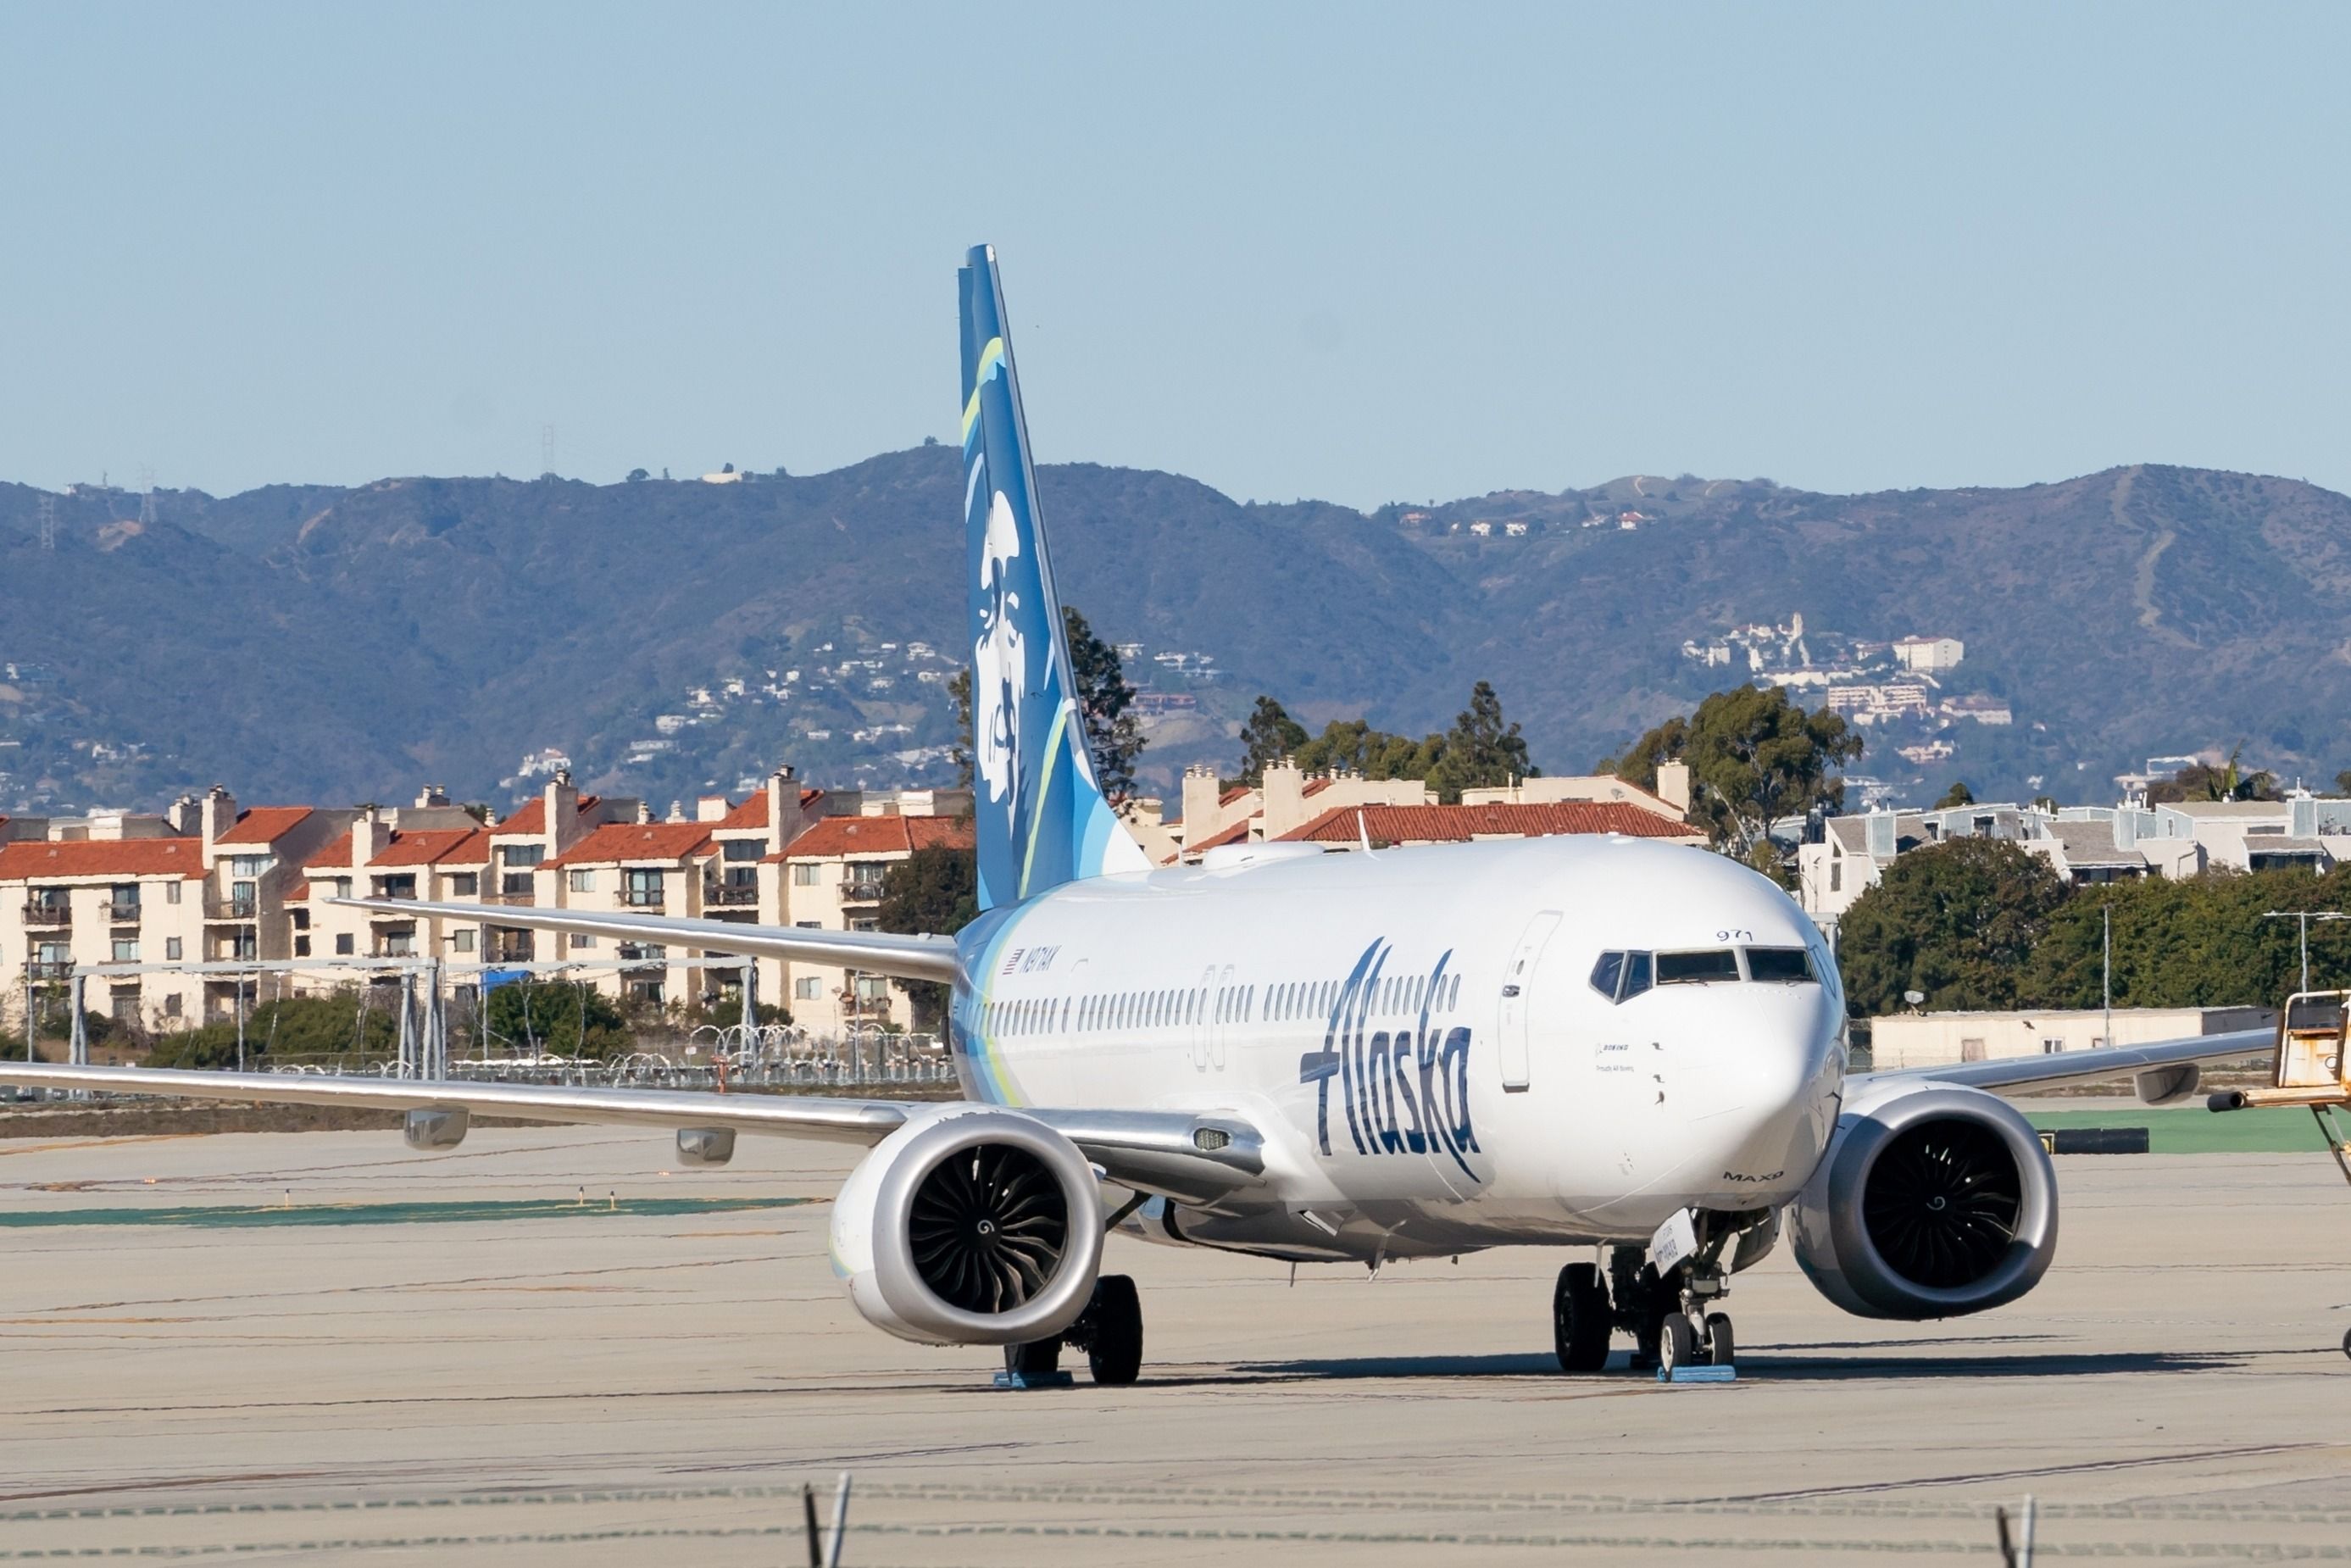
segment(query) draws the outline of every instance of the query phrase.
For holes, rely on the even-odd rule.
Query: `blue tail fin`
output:
[[[1147,858],[1118,821],[1096,781],[1075,696],[1061,611],[1053,587],[994,252],[980,246],[960,271],[963,388],[962,438],[967,480],[967,546],[979,904],[985,909],[1009,904],[1066,882],[1110,872],[1147,869]]]

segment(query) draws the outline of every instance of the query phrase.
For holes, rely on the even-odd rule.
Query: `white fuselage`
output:
[[[1011,1105],[1232,1112],[1263,1130],[1266,1184],[1249,1201],[1176,1217],[1185,1238],[1289,1257],[1397,1257],[1511,1243],[1643,1240],[1678,1208],[1774,1209],[1799,1192],[1827,1143],[1843,1080],[1842,997],[1826,944],[1795,904],[1761,875],[1703,850],[1609,836],[1482,842],[1363,853],[1302,853],[1286,844],[1226,863],[1073,882],[988,917],[967,934],[951,1027],[967,1094]],[[1811,977],[1751,978],[1750,969],[1784,976],[1792,961]],[[1621,979],[1627,965],[1653,982],[1640,989]]]

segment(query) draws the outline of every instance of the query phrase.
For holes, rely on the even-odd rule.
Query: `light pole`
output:
[[[2111,904],[2101,905],[2102,922],[2102,982],[2103,1037],[2100,1043],[2107,1048],[2114,1045],[2111,1028],[2112,998],[2111,993]]]
[[[2310,988],[2308,945],[2309,925],[2314,920],[2322,923],[2345,921],[2351,918],[2351,915],[2326,911],[2310,911],[2292,912],[2270,911],[2263,914],[2262,918],[2294,918],[2299,924],[2300,973],[2301,978],[2299,989],[2306,993]]]

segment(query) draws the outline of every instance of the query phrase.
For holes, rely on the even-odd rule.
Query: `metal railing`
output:
[[[141,904],[137,900],[125,901],[110,901],[102,906],[105,919],[112,923],[135,923],[141,918]]]
[[[626,888],[622,891],[621,901],[623,907],[632,910],[658,912],[665,908],[666,897],[665,888],[655,887],[652,888]]]
[[[755,906],[758,901],[758,887],[755,884],[732,885],[721,883],[705,886],[705,903],[713,906]]]
[[[37,900],[27,901],[24,907],[23,919],[27,925],[49,926],[69,925],[71,921],[71,911],[69,904],[63,900]]]
[[[841,885],[841,897],[844,903],[879,903],[883,896],[883,882],[878,879],[844,879]]]
[[[258,902],[256,898],[208,898],[205,904],[204,918],[211,920],[250,920],[257,918]]]

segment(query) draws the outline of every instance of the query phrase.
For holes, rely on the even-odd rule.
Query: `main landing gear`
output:
[[[1005,1346],[1006,1372],[998,1381],[1002,1386],[1027,1387],[1067,1384],[1070,1376],[1060,1370],[1060,1354],[1064,1344],[1085,1353],[1093,1383],[1105,1386],[1123,1386],[1136,1382],[1143,1356],[1144,1329],[1138,1293],[1131,1276],[1108,1275],[1099,1278],[1087,1309],[1059,1338]]]
[[[1618,1246],[1610,1252],[1607,1281],[1594,1263],[1573,1263],[1561,1270],[1553,1295],[1554,1347],[1562,1372],[1594,1373],[1606,1366],[1613,1333],[1629,1333],[1635,1345],[1627,1366],[1635,1371],[1735,1365],[1735,1334],[1730,1317],[1717,1305],[1727,1292],[1729,1275],[1719,1263],[1720,1247],[1703,1249],[1661,1274],[1639,1246]]]

